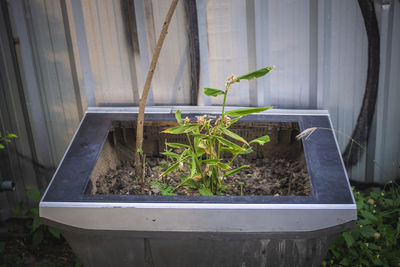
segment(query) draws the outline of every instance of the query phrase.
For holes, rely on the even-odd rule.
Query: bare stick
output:
[[[143,173],[143,168],[142,163],[140,157],[140,151],[142,151],[143,137],[144,113],[148,94],[153,76],[158,60],[161,49],[165,38],[167,34],[169,25],[173,14],[175,10],[178,0],[173,0],[170,7],[166,17],[155,49],[152,58],[151,64],[149,69],[144,87],[141,98],[139,104],[139,110],[137,122],[136,147],[135,159],[135,163],[136,173],[140,175]]]

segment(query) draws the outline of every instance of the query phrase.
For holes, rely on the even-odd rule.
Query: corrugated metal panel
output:
[[[120,104],[131,105],[138,102],[137,93],[135,94],[136,98],[134,100],[133,87],[137,90],[137,85],[132,83],[130,68],[128,53],[124,31],[120,5],[118,1],[82,1],[82,5],[84,25],[78,25],[85,28],[86,36],[84,36],[87,40],[90,64],[93,76],[94,85],[92,89],[96,99],[96,105]]]
[[[324,1],[320,10],[322,13],[319,21],[323,20],[323,35],[318,37],[322,39],[323,46],[320,50],[320,54],[323,58],[323,61],[317,63],[322,65],[321,72],[318,76],[319,80],[318,93],[322,94],[318,108],[327,108],[330,112],[334,128],[338,131],[337,136],[341,150],[344,151],[354,128],[361,105],[365,88],[366,75],[367,69],[367,38],[361,12],[356,1]],[[365,156],[357,165],[353,167],[349,175],[353,179],[363,181],[365,176]]]
[[[372,164],[371,168],[374,174],[373,178],[375,182],[382,182],[396,177],[400,177],[400,125],[398,115],[400,111],[399,100],[400,102],[400,77],[398,73],[400,69],[400,1],[393,1],[392,5],[387,4],[380,7],[378,10],[380,17],[381,49],[381,70],[378,99],[375,120],[375,129],[374,134],[375,140],[369,148],[379,165]]]
[[[266,1],[262,0],[238,0],[232,1],[196,0],[200,51],[200,88],[209,86],[222,89],[227,76],[233,73],[238,75],[266,65],[276,65],[276,70],[270,75],[257,81],[245,82],[235,85],[228,100],[229,105],[273,105],[278,108],[310,108],[329,109],[334,127],[338,132],[339,145],[343,151],[356,122],[365,89],[367,62],[367,39],[363,21],[357,1],[299,0]],[[24,1],[8,1],[13,33],[21,41],[16,51],[26,101],[20,105],[26,105],[33,139],[32,147],[37,161],[44,170],[38,186],[43,187],[62,155],[84,111],[89,106],[137,105],[143,87],[153,50],[169,5],[171,1],[155,0],[86,1],[60,0],[56,1],[44,0]],[[397,119],[400,81],[396,72],[400,66],[400,55],[396,48],[400,46],[400,21],[399,2],[395,1],[389,6],[376,5],[381,31],[381,73],[376,117],[370,139],[369,152],[388,174],[383,174],[370,159],[364,158],[352,170],[350,176],[355,180],[380,182],[399,174],[400,128]],[[148,104],[190,104],[190,70],[189,43],[187,31],[188,18],[181,0],[173,17],[160,57],[153,81]],[[200,89],[198,105],[220,104],[221,99],[217,100],[202,96]]]
[[[21,201],[28,205],[33,203],[25,196],[24,189],[28,187],[35,188],[42,185],[45,186],[48,182],[42,183],[40,172],[34,162],[34,146],[32,140],[32,134],[29,127],[29,120],[23,96],[22,84],[18,72],[15,49],[19,46],[19,40],[10,38],[8,14],[4,4],[0,2],[0,108],[0,131],[3,135],[8,132],[17,134],[18,138],[13,140],[11,143],[7,143],[4,150],[0,150],[0,181],[7,180],[13,181],[16,185],[16,192],[0,192],[0,220],[8,218],[15,205]]]
[[[139,101],[139,93],[142,92],[153,50],[161,30],[162,24],[169,7],[171,1],[120,0],[122,1],[86,1],[72,3],[72,12],[77,12],[81,9],[84,22],[84,28],[75,28],[78,43],[82,41],[87,43],[87,50],[80,49],[78,57],[89,62],[82,62],[90,67],[92,85],[90,89],[95,98],[95,103],[89,105],[103,106],[114,105],[136,105]],[[159,61],[156,68],[151,88],[157,88],[157,94],[151,89],[148,104],[169,104],[173,103],[188,104],[190,100],[190,91],[189,70],[188,41],[186,31],[186,15],[181,1],[178,5],[170,25],[168,34],[161,52]]]
[[[29,106],[39,106],[41,110],[32,110],[34,132],[39,146],[48,147],[49,151],[42,153],[46,157],[40,158],[42,165],[55,167],[63,154],[67,144],[71,138],[80,119],[78,112],[77,98],[72,77],[70,60],[63,20],[59,1],[45,1],[39,0],[23,3],[17,0],[10,3],[12,9],[15,28],[15,36],[21,36],[21,48],[22,60],[21,65],[25,82]],[[36,128],[36,121],[45,121],[45,127]],[[46,154],[50,152],[50,159]],[[42,139],[43,135],[48,138]]]

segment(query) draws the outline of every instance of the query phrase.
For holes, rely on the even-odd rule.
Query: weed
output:
[[[243,193],[243,190],[244,182],[238,182],[238,183],[240,187],[240,194],[242,197]]]
[[[171,192],[174,190],[174,187],[166,185],[166,184],[156,181],[152,181],[150,182],[152,186],[158,188],[161,192],[162,195],[177,195],[174,193]]]
[[[50,226],[44,225],[39,215],[39,207],[35,207],[30,209],[25,214],[32,219],[27,223],[28,230],[30,228],[30,238],[32,246],[35,247],[39,246],[42,241],[44,236],[46,232],[50,233],[53,236],[58,239],[60,239],[60,233],[57,229]],[[41,198],[40,192],[36,189],[32,189],[28,188],[29,189],[25,189],[25,194],[31,199],[39,203]]]
[[[231,165],[238,155],[252,153],[252,149],[251,144],[255,143],[262,145],[270,140],[268,135],[257,138],[248,142],[244,138],[229,130],[229,128],[240,119],[247,115],[264,111],[272,107],[263,107],[247,108],[228,111],[225,111],[225,107],[227,95],[231,89],[231,85],[242,80],[249,80],[262,77],[275,67],[271,66],[237,77],[233,75],[229,76],[225,85],[225,90],[210,88],[204,88],[204,95],[215,97],[223,95],[222,111],[220,117],[215,120],[214,117],[208,115],[198,116],[196,121],[191,121],[188,117],[182,118],[180,109],[176,112],[175,116],[179,125],[163,131],[164,133],[175,134],[186,134],[188,144],[176,143],[166,143],[167,152],[161,153],[172,160],[170,166],[161,174],[164,176],[176,170],[188,170],[181,184],[176,187],[191,185],[196,186],[199,193],[205,196],[218,195],[222,194],[223,187],[223,183],[227,176],[233,175],[250,166],[244,165],[232,170]],[[226,160],[221,157],[222,152],[229,152],[231,156],[230,160]]]
[[[343,266],[399,266],[400,262],[400,187],[390,180],[385,186],[384,190],[370,193],[371,194],[364,194],[357,191],[354,194],[357,206],[358,218],[356,225],[353,229],[342,233],[331,247],[322,265]]]
[[[0,134],[0,150],[5,149],[5,145],[3,144],[12,142],[12,139],[19,137],[18,136],[12,133],[8,133],[7,131],[6,135],[2,135],[1,131]]]

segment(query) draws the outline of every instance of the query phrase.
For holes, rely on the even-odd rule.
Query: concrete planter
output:
[[[333,240],[341,232],[352,227],[356,219],[356,207],[333,131],[317,131],[308,139],[303,142],[304,152],[312,189],[312,196],[288,196],[198,197],[176,196],[112,195],[90,195],[90,178],[114,121],[128,121],[136,119],[137,108],[98,108],[87,111],[40,204],[40,216],[49,224],[59,228],[77,255],[85,266],[319,266]],[[248,122],[297,122],[301,131],[310,127],[332,128],[327,111],[273,110],[247,117]],[[146,111],[146,121],[173,121],[176,107],[148,107]],[[220,108],[214,107],[179,107],[185,114],[217,114]]]

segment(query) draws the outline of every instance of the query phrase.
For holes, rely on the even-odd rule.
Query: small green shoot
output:
[[[175,188],[171,186],[169,186],[163,183],[156,181],[154,181],[154,180],[150,182],[153,187],[155,187],[160,190],[162,195],[177,195],[174,193],[172,193]]]
[[[8,131],[4,136],[0,131],[0,150],[5,149],[5,144],[8,143],[12,142],[12,139],[18,138],[18,136],[12,133],[8,133]]]
[[[39,207],[35,207],[30,209],[25,214],[32,219],[27,225],[30,230],[31,238],[30,236],[32,247],[38,247],[43,240],[44,236],[46,232],[50,233],[53,236],[58,239],[60,239],[60,234],[59,230],[50,226],[43,224],[42,220],[39,215]],[[41,199],[41,194],[37,189],[27,188],[24,193],[32,200],[39,203]]]
[[[156,168],[158,170],[165,171],[168,167],[168,162],[164,160],[162,160]]]
[[[243,196],[243,192],[244,182],[238,182],[238,183],[240,186],[240,196]]]

